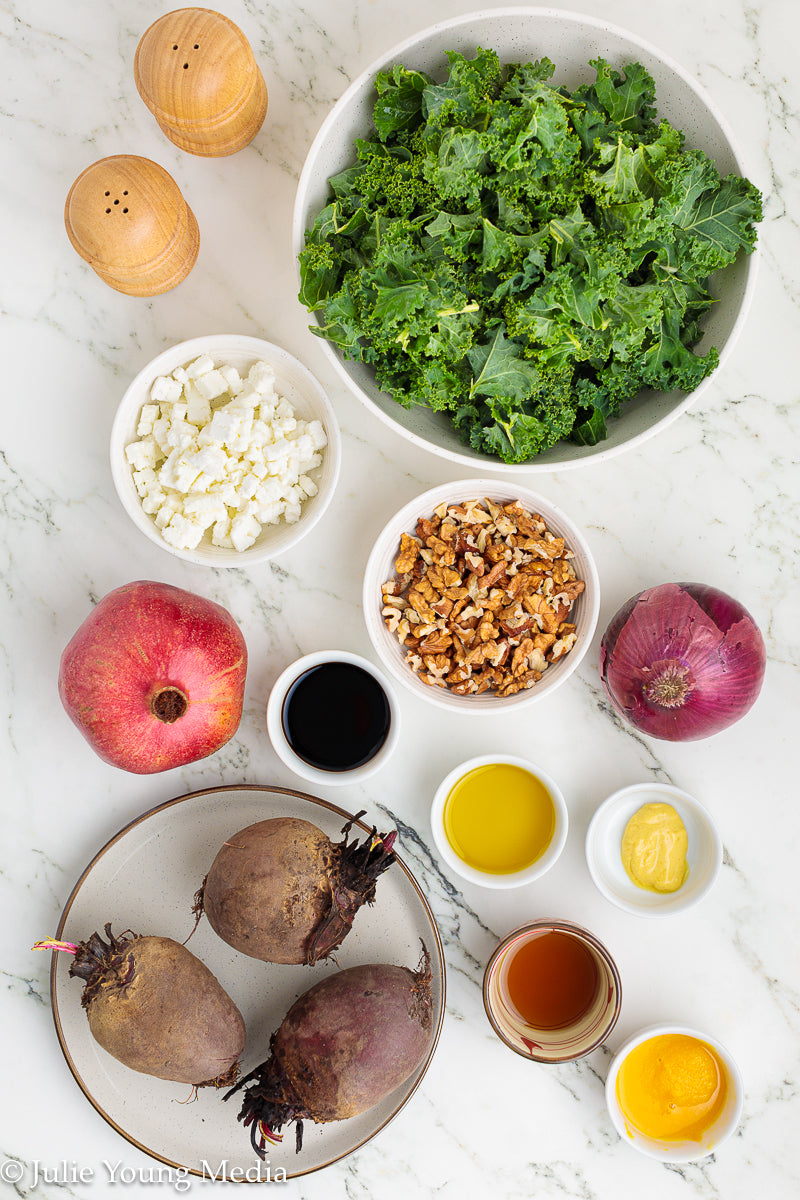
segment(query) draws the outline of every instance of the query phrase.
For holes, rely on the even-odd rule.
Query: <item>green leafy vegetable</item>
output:
[[[405,407],[420,405],[447,413],[465,444],[508,462],[525,462],[565,437],[589,446],[607,437],[607,422],[642,388],[691,391],[719,362],[716,349],[700,356],[693,351],[712,300],[708,276],[754,248],[762,197],[748,179],[720,176],[714,164],[699,150],[685,150],[681,133],[656,117],[654,82],[638,62],[617,71],[601,58],[592,62],[597,79],[570,92],[551,83],[555,67],[547,60],[502,68],[495,53],[480,49],[473,60],[451,51],[444,82],[398,64],[377,76],[373,136],[355,143],[356,162],[330,180],[330,200],[309,232],[300,257],[301,301],[320,318],[313,331],[335,343],[344,355],[372,366],[378,385]]]

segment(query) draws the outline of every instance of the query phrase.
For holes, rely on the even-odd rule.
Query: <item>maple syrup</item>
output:
[[[554,930],[543,930],[523,942],[509,960],[505,977],[505,985],[509,1001],[523,1020],[533,1029],[548,1030],[560,1029],[576,1024],[589,1013],[595,1001],[600,980],[597,963],[591,950],[582,940],[568,933]]]

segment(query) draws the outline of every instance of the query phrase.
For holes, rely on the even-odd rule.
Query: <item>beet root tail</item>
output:
[[[241,1089],[245,1088],[238,1120],[250,1129],[250,1141],[253,1149],[261,1160],[265,1160],[267,1145],[281,1143],[283,1135],[279,1132],[284,1126],[295,1122],[296,1152],[301,1152],[303,1139],[303,1120],[309,1116],[292,1092],[291,1086],[274,1058],[270,1057],[238,1082],[222,1099],[226,1101]]]

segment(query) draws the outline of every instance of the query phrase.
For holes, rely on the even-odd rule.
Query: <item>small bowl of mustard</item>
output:
[[[714,821],[707,810],[689,793],[668,784],[641,783],[629,786],[610,795],[597,809],[587,831],[585,850],[588,868],[595,885],[606,898],[624,911],[643,917],[669,916],[684,911],[700,901],[712,886],[720,870],[722,859],[722,843]]]
[[[433,837],[441,858],[451,870],[469,882],[495,889],[505,889],[528,884],[541,877],[558,859],[566,842],[568,827],[567,805],[559,787],[549,774],[524,758],[500,754],[475,757],[457,766],[446,776],[435,793],[431,811],[431,822]]]

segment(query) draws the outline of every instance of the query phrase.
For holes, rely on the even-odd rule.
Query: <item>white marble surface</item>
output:
[[[406,444],[360,406],[335,379],[297,301],[288,234],[295,183],[310,139],[338,94],[379,52],[434,19],[469,11],[469,0],[357,0],[353,3],[230,0],[223,6],[255,46],[271,95],[268,120],[252,146],[229,160],[184,155],[163,138],[135,91],[131,61],[140,33],[169,6],[144,0],[3,0],[0,10],[3,259],[2,630],[5,718],[2,728],[2,1080],[0,1150],[8,1195],[93,1198],[119,1187],[137,1198],[174,1185],[147,1182],[148,1160],[108,1126],[82,1098],[61,1056],[50,1017],[46,956],[29,952],[33,940],[51,932],[73,883],[93,853],[122,825],[156,803],[200,787],[241,781],[301,786],[271,750],[263,725],[267,692],[280,670],[298,654],[334,646],[371,654],[359,606],[361,575],[371,541],[389,514],[421,490],[463,472]],[[768,680],[757,706],[737,727],[706,742],[675,746],[638,737],[611,718],[598,683],[595,646],[576,675],[543,708],[479,726],[403,700],[404,728],[397,758],[361,788],[328,790],[328,798],[399,822],[403,853],[418,872],[440,922],[449,968],[448,1012],[440,1048],[421,1090],[391,1128],[333,1169],[283,1185],[296,1198],[504,1197],[648,1200],[787,1200],[800,1194],[800,958],[797,947],[800,817],[797,803],[798,613],[797,333],[799,17],[794,0],[575,1],[570,7],[606,17],[655,42],[697,76],[728,115],[767,200],[755,307],[736,350],[698,407],[642,448],[602,465],[530,480],[584,526],[599,565],[603,594],[600,628],[629,594],[664,579],[699,579],[731,591],[757,615],[769,646]],[[300,356],[330,390],[345,438],[342,480],[327,517],[296,550],[247,573],[188,567],[145,541],[126,519],[112,488],[106,445],[116,402],[135,371],[169,343],[216,330],[260,334]],[[93,755],[63,713],[55,692],[59,654],[92,603],[114,587],[137,578],[161,579],[225,603],[245,631],[251,657],[245,719],[226,750],[186,769],[143,778],[109,768]],[[608,1048],[575,1065],[546,1070],[524,1062],[500,1046],[482,1015],[482,967],[497,939],[523,918],[555,914],[583,922],[608,943],[622,970],[625,1006]],[[715,1155],[682,1168],[643,1159],[617,1138],[604,1107],[603,1083],[610,1053],[640,1026],[672,1018],[707,1029],[732,1049],[747,1082],[740,1132]],[[493,750],[525,753],[557,777],[569,803],[571,828],[565,854],[544,880],[511,894],[461,887],[432,854],[426,815],[436,783],[461,758]],[[695,911],[665,921],[645,922],[614,909],[594,890],[583,861],[583,836],[594,808],[608,792],[643,778],[670,781],[698,796],[718,818],[726,850],[718,886]],[[102,156],[127,152],[151,156],[174,174],[198,217],[202,240],[198,264],[180,289],[152,300],[127,298],[104,286],[69,248],[62,222],[64,197],[78,171]],[[136,1180],[124,1185],[107,1179],[104,1162],[125,1164]],[[94,1174],[89,1184],[64,1180],[60,1163]],[[58,1179],[34,1182],[35,1162]]]

